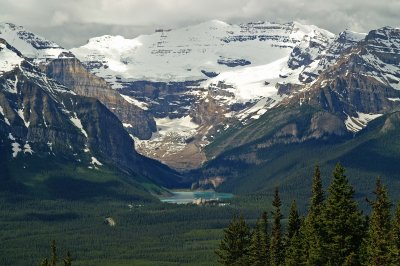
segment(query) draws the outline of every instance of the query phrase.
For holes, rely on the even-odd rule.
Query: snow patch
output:
[[[92,155],[91,160],[91,164],[95,166],[97,165],[98,166],[102,166],[103,164],[94,157]]]
[[[123,123],[123,126],[126,128],[132,128],[133,126],[131,124],[127,123]]]
[[[184,117],[173,119],[167,118],[157,118],[155,119],[157,126],[158,131],[152,135],[151,140],[141,140],[137,138],[133,137],[136,148],[142,150],[153,150],[164,149],[168,147],[166,154],[164,156],[175,153],[181,151],[185,148],[187,144],[187,140],[189,139],[197,133],[196,129],[200,126],[199,125],[191,121],[191,117],[189,115]]]
[[[80,119],[78,118],[76,113],[75,112],[73,117],[70,117],[70,121],[79,129],[80,129],[80,130],[85,137],[88,138],[88,134],[87,133],[84,129]]]
[[[126,95],[120,94],[125,100],[131,104],[135,105],[135,106],[139,107],[144,110],[148,110],[148,104],[143,102],[141,102],[131,97]]]
[[[14,52],[8,49],[5,44],[1,43],[0,44],[0,74],[3,73],[11,71],[17,67],[20,66],[21,63],[24,59],[20,57]]]
[[[8,125],[10,125],[10,123],[6,116],[5,115],[4,111],[1,105],[0,108],[0,113],[3,117],[4,118],[4,122]]]
[[[26,153],[30,153],[32,156],[33,151],[30,145],[31,144],[25,143],[24,148],[23,146],[24,150],[23,152]]]
[[[22,109],[18,109],[17,112],[17,113],[19,116],[24,122],[26,128],[28,128],[30,124],[30,121],[26,121],[24,115],[24,106]]]
[[[400,101],[400,98],[388,98],[389,101],[391,101],[395,102]]]
[[[13,158],[16,158],[19,152],[23,151],[22,150],[19,143],[15,142],[11,144],[12,148],[12,154]]]
[[[0,38],[5,39],[8,43],[14,47],[19,51],[26,57],[34,59],[35,61],[42,62],[49,58],[56,58],[63,52],[67,52],[67,51],[55,43],[47,40],[44,38],[26,30],[22,27],[9,23],[0,23]]]

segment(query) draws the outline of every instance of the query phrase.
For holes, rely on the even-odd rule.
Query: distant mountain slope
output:
[[[399,112],[387,114],[369,123],[367,127],[354,136],[347,134],[342,135],[345,131],[344,125],[341,132],[326,132],[320,138],[312,137],[311,131],[313,114],[315,110],[304,105],[301,111],[309,114],[299,117],[294,116],[289,121],[267,131],[265,136],[233,149],[229,149],[206,164],[199,175],[202,184],[206,180],[224,180],[217,190],[242,194],[259,194],[272,193],[274,187],[279,186],[283,197],[289,202],[295,196],[301,206],[305,207],[310,192],[311,176],[314,164],[319,164],[323,170],[324,183],[329,184],[331,170],[337,162],[341,162],[346,168],[352,184],[357,187],[357,198],[365,205],[364,198],[371,193],[374,186],[374,181],[377,176],[381,176],[390,188],[391,194],[398,200],[398,190],[400,186],[398,175],[400,168],[397,163],[400,159],[398,138],[400,133]],[[271,117],[266,116],[255,122],[259,131],[266,127],[268,120],[263,120]],[[340,121],[337,117],[332,116],[330,120],[323,120],[327,127],[333,123],[329,121]],[[319,116],[331,116],[330,114],[319,113]],[[236,140],[241,140],[237,136]],[[243,134],[243,138],[247,135]]]
[[[28,177],[42,176],[50,166],[46,162],[53,162],[62,169],[69,166],[76,168],[85,169],[81,177],[92,175],[97,172],[110,171],[107,175],[112,176],[124,175],[127,177],[132,176],[131,182],[143,182],[156,184],[162,186],[169,186],[176,183],[179,178],[177,174],[159,163],[148,159],[135,152],[134,147],[134,142],[115,115],[96,99],[80,96],[50,78],[38,68],[24,58],[20,52],[1,39],[0,44],[0,56],[2,64],[0,66],[0,135],[3,166],[2,174],[4,178],[7,173],[9,178],[18,180],[22,175],[29,179],[21,181],[26,185],[31,181]],[[15,164],[16,160],[21,163],[18,168]]]
[[[205,148],[209,160],[201,174],[204,179],[213,179],[226,180],[219,189],[243,193],[269,190],[274,186],[279,185],[291,192],[303,189],[302,181],[311,171],[310,164],[319,163],[331,167],[336,162],[341,161],[353,176],[357,186],[365,189],[363,193],[372,190],[372,180],[375,175],[382,175],[394,188],[398,188],[397,173],[399,169],[396,161],[399,160],[397,136],[400,131],[398,124],[400,105],[400,91],[398,86],[400,79],[400,63],[399,59],[400,29],[386,27],[369,32],[362,40],[348,47],[321,71],[314,80],[288,92],[281,102],[258,118],[246,124],[238,123],[222,132]]]

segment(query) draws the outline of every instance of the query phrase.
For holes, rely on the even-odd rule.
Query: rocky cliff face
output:
[[[383,29],[371,31],[366,37],[365,40],[361,41],[340,55],[335,62],[319,75],[319,77],[310,85],[293,94],[291,98],[286,100],[292,104],[309,104],[321,107],[328,111],[337,115],[344,120],[350,131],[357,131],[366,126],[359,120],[366,116],[372,117],[398,110],[400,107],[400,69],[399,65],[400,39],[400,30],[391,28],[381,28]]]
[[[153,116],[149,113],[124,99],[117,91],[112,89],[110,85],[104,80],[88,72],[78,59],[74,58],[58,58],[42,66],[46,72],[48,76],[56,80],[67,87],[70,88],[79,95],[90,97],[97,99],[110,109],[124,124],[127,131],[133,135],[141,139],[149,139],[156,130],[156,125]]]
[[[8,66],[0,65],[0,133],[2,146],[6,148],[9,159],[26,156],[43,160],[49,157],[54,157],[95,169],[107,165],[111,165],[126,173],[143,176],[161,185],[168,185],[175,182],[179,176],[174,172],[157,162],[148,159],[137,153],[134,149],[134,142],[115,115],[97,99],[81,96],[52,79],[31,63],[27,61],[3,40],[0,46],[0,58],[9,64]]]

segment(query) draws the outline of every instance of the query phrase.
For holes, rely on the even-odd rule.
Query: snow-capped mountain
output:
[[[90,39],[86,45],[66,51],[57,45],[11,24],[2,24],[2,32],[25,51],[33,64],[40,67],[51,77],[81,95],[97,98],[116,114],[132,137],[139,152],[178,168],[189,168],[198,166],[207,159],[204,152],[204,148],[233,127],[238,128],[249,125],[275,108],[306,104],[326,110],[335,116],[321,116],[333,119],[338,127],[333,131],[342,134],[360,131],[372,120],[391,110],[396,110],[400,102],[398,93],[398,29],[384,28],[365,34],[346,30],[336,35],[315,26],[305,25],[296,22],[283,24],[262,22],[234,25],[215,20],[179,29],[157,29],[154,34],[127,39],[121,36],[103,36]],[[322,129],[309,136],[321,136],[326,132]]]
[[[317,104],[330,111],[339,114],[345,122],[347,129],[352,132],[357,132],[366,127],[368,122],[382,115],[400,109],[400,29],[388,27],[383,28],[371,31],[361,39],[358,33],[353,39],[353,45],[350,45],[340,53],[336,55],[336,60],[331,59],[329,63],[325,65],[325,69],[312,84],[295,93],[293,101],[299,100],[303,103]],[[342,40],[342,34],[337,40]],[[339,47],[335,42],[334,47]]]
[[[93,72],[112,82],[115,88],[119,87],[118,78],[132,81],[136,80],[159,81],[189,81],[205,79],[208,73],[218,73],[228,70],[232,67],[247,65],[258,66],[277,60],[289,54],[294,46],[301,41],[304,36],[315,31],[323,32],[327,35],[331,34],[314,26],[305,26],[298,23],[292,23],[282,24],[263,22],[238,25],[231,25],[221,21],[215,20],[188,27],[172,30],[160,29],[151,35],[143,35],[133,39],[126,39],[121,36],[104,36],[90,39],[86,45],[71,50],[78,58],[92,68]]]
[[[79,95],[97,98],[113,112],[117,115],[120,120],[127,126],[127,131],[136,137],[143,139],[147,139],[151,137],[152,132],[156,131],[155,121],[150,113],[136,106],[138,105],[131,102],[134,100],[121,96],[118,91],[113,90],[109,84],[101,78],[89,73],[78,59],[71,53],[57,44],[27,30],[22,27],[9,23],[0,23],[0,38],[4,39],[19,51],[27,60],[47,73],[49,77],[56,80]]]
[[[175,173],[159,163],[142,156],[134,150],[134,142],[115,115],[96,99],[78,95],[73,91],[51,78],[16,49],[0,38],[0,148],[3,165],[13,164],[17,160],[23,162],[24,166],[20,171],[30,171],[30,167],[35,167],[35,163],[44,164],[46,160],[62,162],[66,165],[74,164],[94,170],[112,165],[121,171],[134,175],[140,175],[154,181],[167,184],[176,177]],[[163,180],[158,178],[164,174],[173,178],[170,180]]]
[[[57,58],[62,52],[66,55],[68,51],[57,44],[44,38],[29,31],[20,26],[15,25],[11,23],[0,23],[0,38],[4,39],[24,55],[25,57],[33,59],[38,62],[46,61],[46,59],[50,59]]]
[[[104,36],[90,39],[86,45],[71,50],[92,72],[110,82],[114,88],[138,101],[137,104],[144,105],[155,116],[158,123],[159,133],[153,135],[151,141],[136,141],[141,152],[166,162],[173,162],[177,155],[193,160],[190,156],[201,152],[202,147],[208,143],[211,136],[220,130],[218,123],[239,120],[244,121],[249,118],[256,118],[280,101],[279,84],[289,82],[302,84],[298,77],[305,67],[289,68],[288,61],[295,47],[309,45],[307,52],[316,54],[331,43],[335,35],[316,26],[304,25],[296,22],[283,24],[263,22],[234,25],[214,20],[189,27],[171,30],[159,29],[154,34],[140,36],[134,39],[126,39],[120,36]],[[183,134],[182,128],[186,128],[188,118],[197,124],[189,126]],[[196,165],[203,160],[204,156],[196,160]],[[179,125],[175,130],[167,125]],[[315,54],[309,60],[315,60]],[[165,118],[176,120],[171,122]],[[175,146],[172,153],[171,145]]]

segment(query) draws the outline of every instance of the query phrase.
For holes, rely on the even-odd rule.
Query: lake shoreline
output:
[[[172,196],[164,197],[159,197],[160,201],[165,203],[178,204],[190,204],[203,205],[213,203],[221,203],[222,201],[230,199],[234,197],[234,195],[229,193],[220,193],[213,190],[194,190],[196,191],[188,190],[171,190]]]

